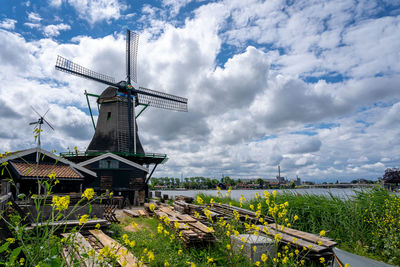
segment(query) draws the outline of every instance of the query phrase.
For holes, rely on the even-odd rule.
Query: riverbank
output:
[[[354,195],[345,198],[333,195],[298,194],[289,191],[277,193],[275,203],[280,204],[288,203],[287,217],[292,218],[297,215],[299,219],[290,227],[303,231],[313,233],[318,233],[322,230],[326,231],[326,235],[338,242],[340,248],[356,254],[386,262],[392,264],[400,265],[400,199],[398,195],[392,194],[383,189],[375,188],[375,189],[363,191],[354,191]],[[257,193],[262,197],[255,197],[248,199],[244,196],[239,200],[229,197],[217,197],[207,194],[202,193],[198,195],[205,202],[219,202],[251,209],[260,204],[262,215],[270,215],[271,212],[261,194]]]

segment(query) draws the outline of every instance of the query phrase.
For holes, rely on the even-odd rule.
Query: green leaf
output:
[[[22,193],[18,195],[18,196],[19,199],[23,199],[27,196],[23,193]]]
[[[0,253],[1,253],[6,250],[8,249],[9,243],[10,242],[7,242],[3,244],[0,248]]]
[[[13,250],[11,254],[10,253],[9,262],[13,264],[14,262],[17,258],[22,249],[22,245],[21,247],[19,247]]]
[[[29,167],[25,175],[25,176],[29,176],[28,175],[30,172],[32,168],[33,167]]]
[[[89,202],[89,209],[88,213],[90,214],[92,211],[92,206]]]

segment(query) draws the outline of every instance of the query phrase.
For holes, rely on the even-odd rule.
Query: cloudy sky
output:
[[[76,146],[81,150],[85,150],[94,132],[83,91],[100,94],[105,86],[54,70],[57,54],[98,72],[110,75],[119,80],[125,79],[125,33],[126,27],[140,34],[138,58],[138,85],[189,98],[189,112],[185,113],[149,108],[138,119],[140,137],[146,152],[167,153],[170,160],[158,169],[154,176],[196,176],[219,177],[223,174],[235,177],[256,177],[271,178],[276,175],[280,164],[283,175],[293,179],[296,175],[306,180],[329,181],[346,181],[356,178],[376,178],[382,175],[386,167],[400,166],[400,2],[389,0],[284,1],[280,0],[255,1],[251,0],[206,1],[194,0],[135,1],[119,0],[72,0],[24,1],[0,0],[0,149],[12,151],[34,147],[33,128],[27,124],[37,119],[30,106],[43,113],[50,108],[47,118],[56,128],[54,132],[45,127],[42,139],[45,149],[63,151]]]

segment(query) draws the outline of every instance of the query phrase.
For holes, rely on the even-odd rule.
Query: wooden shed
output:
[[[137,205],[144,203],[148,189],[146,179],[149,170],[143,166],[127,159],[110,152],[97,156],[82,162],[78,163],[79,166],[84,167],[96,173],[98,177],[91,183],[85,186],[93,188],[97,193],[102,193],[108,190],[114,192],[115,195],[122,196],[130,201],[132,204]]]
[[[23,193],[27,195],[33,194],[44,193],[45,187],[39,188],[37,181],[41,179],[50,179],[49,174],[54,173],[59,183],[53,187],[53,193],[60,193],[81,192],[85,184],[90,184],[96,177],[96,173],[74,163],[51,152],[49,152],[38,147],[9,153],[0,159],[0,163],[2,167],[0,178],[1,180],[12,179],[15,186],[11,186],[10,190],[16,195]]]

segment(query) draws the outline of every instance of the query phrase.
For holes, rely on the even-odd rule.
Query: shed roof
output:
[[[71,167],[67,165],[42,164],[36,165],[23,162],[10,162],[11,164],[22,178],[35,179],[38,177],[41,178],[46,177],[53,172],[56,174],[56,179],[82,179],[84,175],[82,175]]]
[[[81,175],[79,172],[87,174],[94,177],[98,177],[96,173],[92,171],[66,159],[56,155],[53,153],[42,149],[38,147],[37,147],[35,148],[34,148],[18,151],[10,154],[4,157],[0,158],[0,164],[4,162],[10,161],[12,160],[19,159],[30,154],[36,153],[38,152],[43,155],[45,155],[49,157],[54,159],[56,162],[60,162],[74,169],[74,171],[80,174]],[[38,164],[42,166],[42,163]]]

